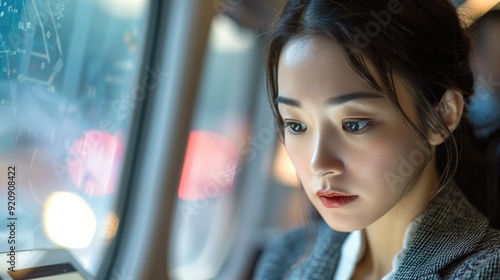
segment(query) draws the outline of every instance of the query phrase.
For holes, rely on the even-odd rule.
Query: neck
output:
[[[419,215],[424,212],[432,195],[435,193],[438,182],[437,173],[435,168],[432,163],[423,173],[419,180],[409,187],[398,204],[378,220],[363,230],[364,236],[367,246],[364,254],[361,260],[363,266],[367,267],[377,279],[381,278],[392,270],[392,261],[395,256],[403,247],[403,240],[409,223]]]

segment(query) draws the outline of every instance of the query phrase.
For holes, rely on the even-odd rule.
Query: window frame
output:
[[[181,1],[166,1],[158,0],[150,2],[148,32],[144,49],[144,58],[139,81],[150,75],[147,70],[152,70],[166,77],[156,89],[150,90],[141,107],[136,109],[132,126],[136,131],[135,139],[131,139],[122,173],[121,183],[124,191],[120,196],[118,208],[121,218],[117,236],[107,253],[105,260],[98,272],[96,279],[167,279],[168,269],[168,248],[174,203],[187,141],[201,73],[201,64],[204,60],[210,22],[215,12],[210,1],[185,0]]]

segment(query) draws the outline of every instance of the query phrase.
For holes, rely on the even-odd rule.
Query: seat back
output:
[[[488,174],[486,188],[487,186],[487,192],[490,196],[487,207],[491,224],[495,228],[500,229],[500,162],[500,130],[497,130],[489,139],[485,152],[485,156],[488,163]]]

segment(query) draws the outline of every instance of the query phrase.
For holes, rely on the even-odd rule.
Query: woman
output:
[[[347,0],[305,0],[288,2],[272,34],[268,62],[269,94],[275,116],[282,129],[282,140],[308,198],[320,216],[316,221],[317,227],[299,228],[271,242],[258,263],[254,279],[442,279],[500,279],[500,232],[489,227],[488,219],[470,204],[459,187],[469,192],[481,189],[481,185],[466,186],[455,177],[460,150],[460,128],[469,96],[473,89],[473,79],[468,61],[469,41],[461,27],[454,6],[446,0],[413,1],[409,0],[359,1]],[[311,229],[314,234],[313,242],[308,242]]]

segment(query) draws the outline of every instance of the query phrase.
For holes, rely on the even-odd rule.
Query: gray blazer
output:
[[[500,279],[500,232],[489,227],[488,220],[469,203],[459,188],[454,184],[450,184],[433,199],[425,213],[405,256],[396,273],[395,279]],[[258,262],[253,279],[312,279],[332,280],[340,258],[341,246],[348,234],[336,232],[329,228],[324,221],[320,221],[317,230],[316,243],[310,247],[310,253],[307,258],[303,258],[308,247],[308,233],[304,227],[296,229],[270,242]]]

